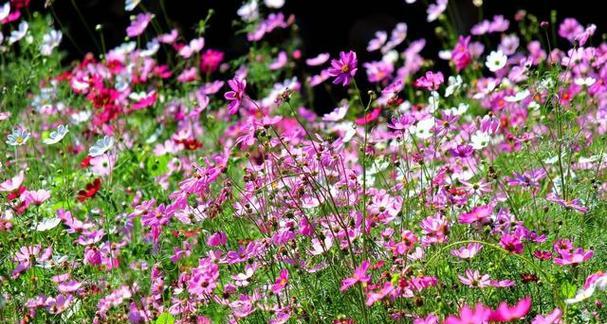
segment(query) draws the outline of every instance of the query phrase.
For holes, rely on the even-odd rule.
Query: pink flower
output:
[[[437,316],[433,314],[429,314],[424,318],[416,318],[413,322],[413,324],[439,324],[439,319]]]
[[[475,223],[480,225],[484,225],[488,224],[492,222],[493,208],[491,205],[484,205],[478,206],[473,208],[470,212],[461,214],[458,218],[459,222],[463,224],[471,224]]]
[[[475,270],[467,269],[465,272],[465,276],[459,275],[457,276],[463,284],[470,287],[475,288],[483,288],[491,286],[491,282],[490,277],[488,274],[481,275],[479,271]]]
[[[228,81],[228,84],[232,90],[225,93],[224,98],[231,102],[228,105],[228,112],[231,114],[235,114],[238,110],[242,103],[245,97],[246,80],[242,80],[235,78]]]
[[[21,247],[18,252],[16,252],[14,257],[14,261],[18,263],[17,267],[13,270],[12,275],[13,280],[21,275],[20,274],[30,268],[36,263],[42,263],[47,261],[51,258],[52,254],[52,247],[48,247],[43,251],[40,245],[35,245],[33,246],[29,246]]]
[[[576,36],[584,31],[584,29],[575,18],[567,18],[560,24],[558,34],[562,37],[572,42],[573,42]]]
[[[451,254],[462,259],[470,259],[474,257],[481,250],[483,246],[481,244],[477,243],[471,243],[459,249],[455,249],[451,250]]]
[[[333,59],[331,62],[331,68],[328,69],[328,75],[336,78],[335,79],[332,84],[340,84],[340,83],[344,86],[348,85],[354,77],[357,70],[357,54],[353,51],[345,52],[341,51],[339,59]]]
[[[216,232],[209,237],[207,241],[207,245],[214,247],[218,246],[223,245],[227,242],[227,235],[223,232]]]
[[[554,258],[554,263],[562,266],[569,265],[575,266],[580,264],[592,258],[593,254],[593,250],[585,250],[582,248],[577,248],[570,252],[568,251],[563,251],[559,257]]]
[[[500,242],[500,246],[503,246],[502,247],[510,252],[517,254],[521,254],[523,251],[523,245],[519,236],[511,234],[505,234],[501,237]]]
[[[307,65],[312,66],[316,66],[324,64],[330,57],[330,54],[328,53],[321,53],[316,56],[317,57],[310,58],[305,61]]]
[[[469,65],[472,59],[472,55],[468,47],[470,42],[471,37],[469,36],[463,37],[465,36],[460,36],[458,41],[451,53],[451,59],[455,66],[457,72],[459,72]]]
[[[12,192],[16,190],[20,187],[24,180],[24,172],[20,171],[17,175],[12,178],[0,183],[0,192]]]
[[[42,189],[41,190],[31,191],[27,190],[24,194],[24,200],[25,200],[27,204],[31,204],[40,205],[44,202],[49,199],[51,195],[50,191]]]
[[[561,320],[562,312],[559,308],[555,308],[553,311],[548,314],[544,316],[542,315],[538,315],[533,319],[532,324],[559,324],[563,322]]]
[[[436,73],[431,71],[427,71],[425,75],[419,78],[415,82],[415,87],[422,88],[431,91],[436,91],[444,81],[444,77],[441,71]]]
[[[286,65],[288,61],[288,57],[286,52],[284,51],[280,51],[276,59],[272,62],[269,65],[270,70],[278,70],[282,68]]]
[[[503,322],[507,322],[523,318],[529,311],[531,307],[531,297],[526,297],[518,302],[517,304],[511,307],[505,302],[500,303],[497,309],[490,314],[489,319],[490,321]]]
[[[360,266],[356,268],[354,272],[352,277],[342,280],[342,284],[340,288],[342,292],[347,290],[354,285],[359,282],[365,284],[371,280],[371,276],[366,273],[370,265],[370,262],[365,260],[361,264]]]
[[[143,33],[150,22],[153,19],[154,15],[149,13],[141,13],[131,19],[131,25],[127,29],[127,35],[130,37],[134,37],[138,36]]]
[[[479,324],[488,323],[489,317],[491,313],[491,309],[480,303],[478,303],[473,310],[466,304],[460,311],[459,316],[452,315],[448,316],[444,322],[444,324]]]
[[[279,275],[274,284],[271,288],[271,290],[274,294],[278,294],[285,288],[288,283],[289,273],[287,269],[282,269],[279,274]]]
[[[209,49],[202,53],[200,61],[200,69],[202,73],[208,74],[212,73],[217,70],[224,58],[224,53],[221,51],[213,49]]]

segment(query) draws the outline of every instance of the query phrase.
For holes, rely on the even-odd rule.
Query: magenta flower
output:
[[[348,85],[354,77],[357,70],[357,54],[353,51],[345,52],[341,51],[340,54],[340,59],[333,59],[331,62],[331,66],[328,70],[329,76],[336,77],[332,84],[340,84],[340,83],[344,86]]]
[[[207,241],[207,245],[214,247],[224,245],[227,241],[227,235],[223,232],[216,232],[209,237]]]
[[[538,315],[533,319],[532,324],[559,324],[563,322],[561,322],[562,312],[559,308],[555,308],[553,311],[546,315]]]
[[[571,252],[567,251],[563,251],[560,256],[555,258],[554,261],[557,264],[562,266],[569,265],[575,266],[580,264],[592,258],[593,254],[593,250],[585,250],[582,248],[575,248]]]
[[[510,252],[517,254],[521,254],[523,251],[523,245],[519,236],[511,234],[504,234],[501,238],[499,243],[502,247]]]
[[[339,290],[343,292],[347,290],[358,282],[365,283],[369,282],[371,279],[370,275],[367,274],[367,271],[370,265],[370,262],[365,260],[361,264],[360,266],[356,268],[354,272],[352,277],[342,280],[342,285]]]
[[[489,319],[490,321],[501,322],[508,322],[519,319],[523,318],[529,311],[531,307],[531,297],[526,297],[518,302],[517,304],[511,307],[505,302],[500,303],[497,309],[490,314]]]
[[[473,208],[470,212],[461,214],[458,218],[458,221],[463,224],[475,224],[484,225],[488,224],[492,222],[493,208],[491,205],[484,205],[478,206]]]
[[[200,69],[202,73],[209,74],[215,72],[218,68],[224,58],[224,53],[221,51],[213,49],[209,49],[202,53],[200,60]]]
[[[425,89],[431,91],[436,91],[444,81],[444,75],[440,72],[435,73],[431,71],[427,71],[425,75],[419,78],[415,82],[415,87]]]
[[[134,37],[138,36],[143,33],[150,22],[153,19],[154,15],[149,13],[141,13],[136,16],[132,18],[130,26],[126,29],[128,37]]]
[[[460,36],[458,41],[451,53],[451,60],[454,64],[458,73],[471,63],[472,57],[471,50],[470,52],[469,47],[471,36],[463,37],[465,36]]]
[[[274,294],[278,294],[285,288],[288,283],[289,275],[289,273],[287,269],[282,269],[279,274],[279,275],[274,284],[273,286],[272,284],[271,290]]]
[[[444,324],[455,324],[488,323],[488,320],[491,313],[491,309],[480,303],[478,303],[473,310],[466,304],[460,311],[459,316],[452,315],[448,316],[444,322]]]
[[[228,112],[233,115],[237,112],[242,103],[246,96],[245,92],[246,84],[246,80],[242,80],[235,78],[228,81],[228,84],[232,90],[225,93],[224,98],[231,102],[228,105]]]

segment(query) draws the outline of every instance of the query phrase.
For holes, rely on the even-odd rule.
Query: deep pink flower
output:
[[[519,236],[511,234],[505,234],[501,237],[500,242],[500,246],[503,246],[502,247],[510,252],[517,254],[521,254],[523,251],[523,245]]]
[[[475,224],[484,225],[488,224],[492,222],[493,208],[491,205],[484,205],[480,206],[475,206],[470,212],[461,214],[458,218],[458,221],[463,224]]]
[[[415,82],[415,87],[425,89],[431,91],[436,91],[444,81],[444,77],[441,71],[435,73],[431,71],[427,71],[425,75],[419,78]]]
[[[213,49],[208,49],[202,53],[200,60],[200,69],[202,73],[209,74],[215,72],[218,68],[224,58],[224,53],[221,51]]]
[[[469,46],[471,37],[469,36],[463,37],[465,36],[460,36],[457,43],[451,53],[451,59],[455,66],[457,72],[459,72],[469,65],[472,59],[472,55],[468,47]]]
[[[231,102],[228,105],[228,112],[231,114],[235,114],[238,110],[246,96],[245,92],[246,84],[246,80],[242,80],[235,78],[228,81],[228,84],[232,90],[225,93],[224,98]]]
[[[348,85],[354,77],[357,70],[357,54],[353,51],[345,52],[341,51],[339,59],[333,59],[331,62],[331,66],[328,70],[328,75],[336,78],[335,79],[332,84],[340,84],[340,83],[344,86]]]
[[[505,302],[500,303],[497,309],[490,314],[489,319],[490,321],[503,322],[507,322],[523,318],[529,311],[531,307],[531,297],[526,297],[518,302],[517,304],[511,307]]]
[[[223,232],[216,232],[209,237],[207,241],[207,245],[214,247],[218,246],[223,245],[227,242],[227,235]]]
[[[466,304],[460,311],[459,316],[452,315],[448,316],[444,322],[444,324],[479,324],[488,323],[489,317],[491,313],[491,309],[480,303],[478,303],[473,310]]]
[[[364,260],[360,266],[356,268],[354,272],[352,277],[342,280],[342,284],[340,288],[342,292],[347,290],[354,285],[359,282],[364,283],[362,284],[369,282],[371,279],[370,275],[366,274],[370,265],[370,261]]]
[[[287,269],[282,269],[279,274],[279,275],[274,284],[273,286],[272,284],[271,290],[274,294],[278,294],[285,288],[288,283],[289,275],[289,273]]]

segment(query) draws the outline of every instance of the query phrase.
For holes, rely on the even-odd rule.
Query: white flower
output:
[[[432,90],[431,95],[428,100],[428,108],[430,113],[434,113],[438,108],[440,96],[438,92],[437,91],[433,91]]]
[[[461,116],[465,114],[467,111],[469,107],[469,105],[465,103],[459,103],[457,107],[453,107],[445,111],[449,113],[449,114],[457,116]]]
[[[113,147],[114,141],[113,137],[108,136],[104,136],[103,138],[98,140],[89,150],[89,156],[94,157],[100,156],[101,155],[105,153]]]
[[[12,146],[18,146],[22,145],[26,143],[30,136],[30,132],[29,134],[25,129],[18,128],[14,128],[11,134],[8,135],[6,143]]]
[[[156,54],[160,47],[160,45],[158,41],[154,39],[155,40],[149,41],[146,45],[146,49],[141,51],[140,54],[141,56],[145,57],[149,57],[154,55],[155,54]]]
[[[41,46],[41,54],[45,56],[49,56],[52,53],[53,49],[57,47],[60,43],[62,39],[62,35],[61,31],[53,30],[52,30],[43,36],[43,38]]]
[[[526,90],[519,92],[518,92],[513,96],[505,96],[504,99],[507,102],[512,102],[510,103],[517,102],[518,102],[526,98],[530,95],[530,92],[527,88]]]
[[[589,298],[593,295],[595,290],[595,286],[591,286],[587,289],[583,289],[579,290],[575,296],[575,297],[569,299],[565,299],[564,303],[568,304],[571,304],[578,303],[584,300]]]
[[[33,229],[37,231],[46,231],[54,228],[60,224],[62,220],[56,217],[52,217],[54,218],[46,218],[39,222],[38,223]]]
[[[506,65],[507,61],[507,56],[500,50],[496,51],[492,51],[488,56],[486,60],[485,64],[487,67],[491,72],[495,72],[501,69]]]
[[[69,129],[67,125],[59,125],[56,130],[51,132],[49,135],[49,137],[43,140],[43,143],[49,145],[57,143],[62,140],[69,131]]]
[[[459,75],[455,76],[449,76],[448,81],[448,85],[445,91],[445,97],[448,97],[460,89],[463,83],[462,77]]]
[[[4,5],[0,6],[0,21],[4,20],[5,19],[9,16],[10,12],[10,2],[7,1]]]
[[[19,25],[17,30],[13,30],[10,35],[8,40],[9,44],[12,44],[22,39],[27,33],[29,26],[27,22],[23,21],[19,24]]]
[[[338,124],[333,127],[333,130],[339,133],[343,142],[343,143],[347,143],[356,135],[356,131],[354,123],[350,122],[343,122]]]
[[[597,80],[591,77],[585,77],[587,78],[580,77],[582,78],[576,78],[574,81],[575,84],[581,86],[592,86],[596,81]]]
[[[264,4],[269,8],[273,8],[276,9],[283,7],[285,3],[285,0],[264,0]]]
[[[491,136],[487,133],[477,130],[477,132],[471,136],[471,143],[472,147],[476,150],[479,150],[485,147],[489,144],[491,140]]]
[[[244,21],[249,22],[256,20],[259,16],[258,8],[258,4],[257,0],[253,0],[243,5],[238,9],[237,13]]]
[[[142,1],[140,0],[126,0],[125,3],[125,11],[131,11]]]
[[[349,106],[346,102],[346,104],[342,106],[335,109],[330,113],[325,114],[322,118],[323,121],[328,121],[335,122],[343,119],[347,113],[349,108]]]
[[[71,115],[70,114],[70,119],[71,123],[76,125],[89,120],[91,113],[87,111],[80,111],[82,112],[75,113]]]
[[[422,120],[417,123],[417,125],[411,127],[411,132],[417,137],[421,139],[427,139],[431,137],[432,135],[432,131],[434,127],[435,123],[435,120],[433,116],[430,117]]]

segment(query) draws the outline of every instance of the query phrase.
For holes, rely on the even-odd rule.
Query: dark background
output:
[[[80,59],[88,52],[101,55],[104,42],[106,50],[125,42],[125,31],[130,22],[129,16],[145,10],[156,14],[155,22],[166,32],[173,28],[178,28],[181,34],[188,40],[195,36],[196,27],[199,21],[205,18],[209,9],[215,11],[205,34],[205,48],[223,49],[228,60],[246,53],[248,45],[245,34],[237,34],[233,22],[238,19],[236,12],[242,2],[237,0],[164,0],[165,18],[160,0],[143,0],[141,5],[131,12],[124,12],[124,0],[54,0],[50,9],[58,25],[66,34],[60,48],[67,53],[66,63]],[[408,4],[403,0],[286,0],[286,5],[281,9],[287,16],[294,13],[302,42],[301,49],[304,57],[311,57],[323,52],[329,52],[334,56],[341,50],[354,49],[359,55],[359,61],[380,59],[377,53],[368,54],[366,50],[367,43],[379,29],[389,33],[398,22],[406,22],[408,26],[408,41],[426,37],[427,43],[422,55],[427,58],[435,58],[441,46],[435,36],[434,29],[439,26],[438,22],[426,23],[426,1],[419,0],[414,4]],[[496,14],[503,14],[510,22],[510,32],[518,29],[512,16],[522,8],[537,17],[539,21],[550,21],[551,11],[556,10],[558,21],[568,17],[574,17],[584,25],[595,23],[598,28],[597,34],[603,34],[607,29],[602,0],[485,0],[482,11],[472,5],[472,0],[450,0],[448,11],[459,34],[469,34],[470,27],[478,22],[479,18],[490,19]],[[315,87],[313,105],[318,114],[332,110],[344,89],[336,89],[331,96],[321,87]],[[358,73],[357,80],[362,89],[370,88],[363,73]],[[32,0],[34,10],[43,8],[44,0]],[[441,60],[436,60],[439,64],[435,69],[446,69],[446,63]],[[102,25],[103,43],[99,31],[94,30],[96,25]],[[266,10],[262,0],[258,0],[260,7]]]
[[[144,9],[155,13],[157,22],[166,30],[170,27],[178,27],[182,34],[189,38],[193,36],[198,21],[206,16],[211,7],[215,12],[206,33],[206,47],[224,50],[230,58],[246,51],[246,41],[244,35],[236,35],[232,23],[237,17],[236,12],[242,2],[235,0],[164,0],[169,23],[164,20],[159,0],[144,0],[140,6],[130,13],[124,11],[124,0],[54,0],[51,9],[62,28],[70,33],[61,46],[70,53],[68,59],[79,59],[89,50],[99,55],[102,46],[99,33],[94,29],[97,24],[103,25],[103,36],[106,48],[112,48],[124,41],[125,30],[129,23],[129,16]],[[282,12],[295,14],[302,38],[304,55],[311,56],[327,51],[333,54],[345,49],[353,49],[362,54],[369,40],[373,37],[375,31],[382,29],[389,33],[397,22],[406,22],[409,27],[409,40],[425,37],[429,40],[426,49],[434,55],[439,48],[432,36],[437,23],[427,23],[424,2],[420,0],[414,4],[406,4],[404,0],[287,0]],[[606,24],[602,1],[593,0],[485,0],[482,15],[489,19],[495,14],[502,14],[511,21],[512,29],[514,13],[521,8],[537,16],[541,20],[549,20],[551,10],[557,10],[559,18],[576,17],[582,24],[597,23],[599,33],[604,33]],[[456,13],[456,25],[460,33],[468,33],[471,26],[479,20],[480,10],[472,5],[472,0],[451,0],[449,4]],[[42,1],[34,0],[32,5],[42,7]],[[261,8],[263,0],[259,0]]]

